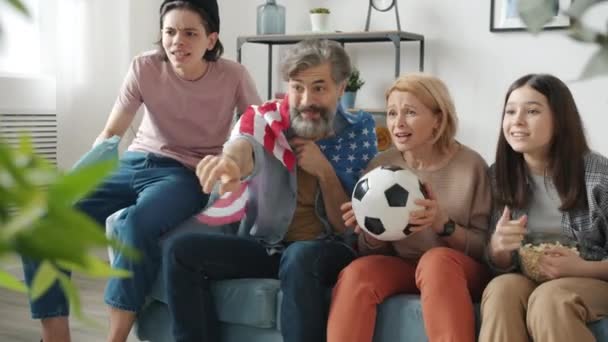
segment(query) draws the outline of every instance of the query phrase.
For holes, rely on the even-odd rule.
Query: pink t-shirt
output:
[[[130,113],[135,113],[143,102],[145,110],[143,119],[136,136],[128,150],[135,151],[151,152],[174,158],[192,169],[206,155],[219,153],[229,134],[235,108],[240,114],[250,105],[256,105],[261,103],[253,81],[246,69],[238,63],[222,59],[210,63],[204,76],[194,81],[189,81],[179,78],[175,73],[169,62],[164,62],[159,52],[151,51],[134,58],[119,95],[114,106],[114,110]]]

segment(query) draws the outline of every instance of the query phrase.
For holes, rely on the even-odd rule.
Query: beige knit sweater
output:
[[[368,166],[369,170],[381,165],[395,165],[413,171],[423,183],[429,182],[438,200],[440,208],[458,225],[467,229],[467,241],[464,253],[480,261],[482,260],[483,251],[485,246],[491,208],[491,190],[487,171],[488,165],[479,154],[464,145],[459,145],[458,150],[442,168],[434,171],[423,171],[410,169],[399,151],[393,148],[375,157]],[[368,245],[361,234],[358,243],[361,254],[379,254],[396,255],[405,259],[416,260],[426,251],[433,247],[448,245],[430,228],[411,235],[402,240],[394,242],[386,242],[374,247]]]

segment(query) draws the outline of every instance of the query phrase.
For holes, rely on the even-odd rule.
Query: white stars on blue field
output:
[[[356,119],[348,121],[352,124],[343,129],[339,134],[317,141],[319,147],[328,160],[332,165],[345,190],[350,193],[361,173],[368,163],[377,153],[377,144],[375,132],[375,123],[370,114],[366,113],[358,114]]]
[[[335,139],[329,138],[317,142],[320,148],[336,169],[354,176],[357,176],[377,152],[375,132],[371,124],[364,122],[352,127],[349,132],[342,133],[340,138]]]

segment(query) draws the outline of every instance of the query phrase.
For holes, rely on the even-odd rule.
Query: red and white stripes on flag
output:
[[[249,194],[248,187],[248,183],[243,182],[238,190],[233,192],[227,193],[222,196],[209,207],[197,215],[198,221],[211,226],[217,226],[239,221],[246,214],[246,206]]]
[[[289,127],[290,123],[289,107],[287,97],[281,102],[274,101],[265,103],[259,106],[252,106],[243,114],[238,122],[232,130],[231,138],[241,134],[245,134],[253,136],[256,141],[264,146],[267,151],[271,153],[290,171],[292,171],[296,162],[295,156],[283,132]]]
[[[251,106],[244,112],[232,131],[231,138],[244,134],[251,136],[269,152],[275,156],[289,171],[293,171],[296,163],[296,158],[285,136],[284,131],[289,128],[290,122],[289,106],[287,98],[280,101],[267,102],[259,106]],[[203,223],[214,226],[227,224],[241,220],[245,214],[249,195],[248,184],[244,181],[238,191],[225,194],[204,211],[197,215],[197,219]]]

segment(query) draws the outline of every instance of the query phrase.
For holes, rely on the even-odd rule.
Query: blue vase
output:
[[[258,35],[271,34],[285,34],[285,7],[277,4],[275,0],[267,0],[266,3],[257,7],[257,23],[256,21],[257,30],[256,31]]]
[[[342,105],[345,110],[353,109],[355,107],[356,93],[356,92],[345,91],[340,100]]]

